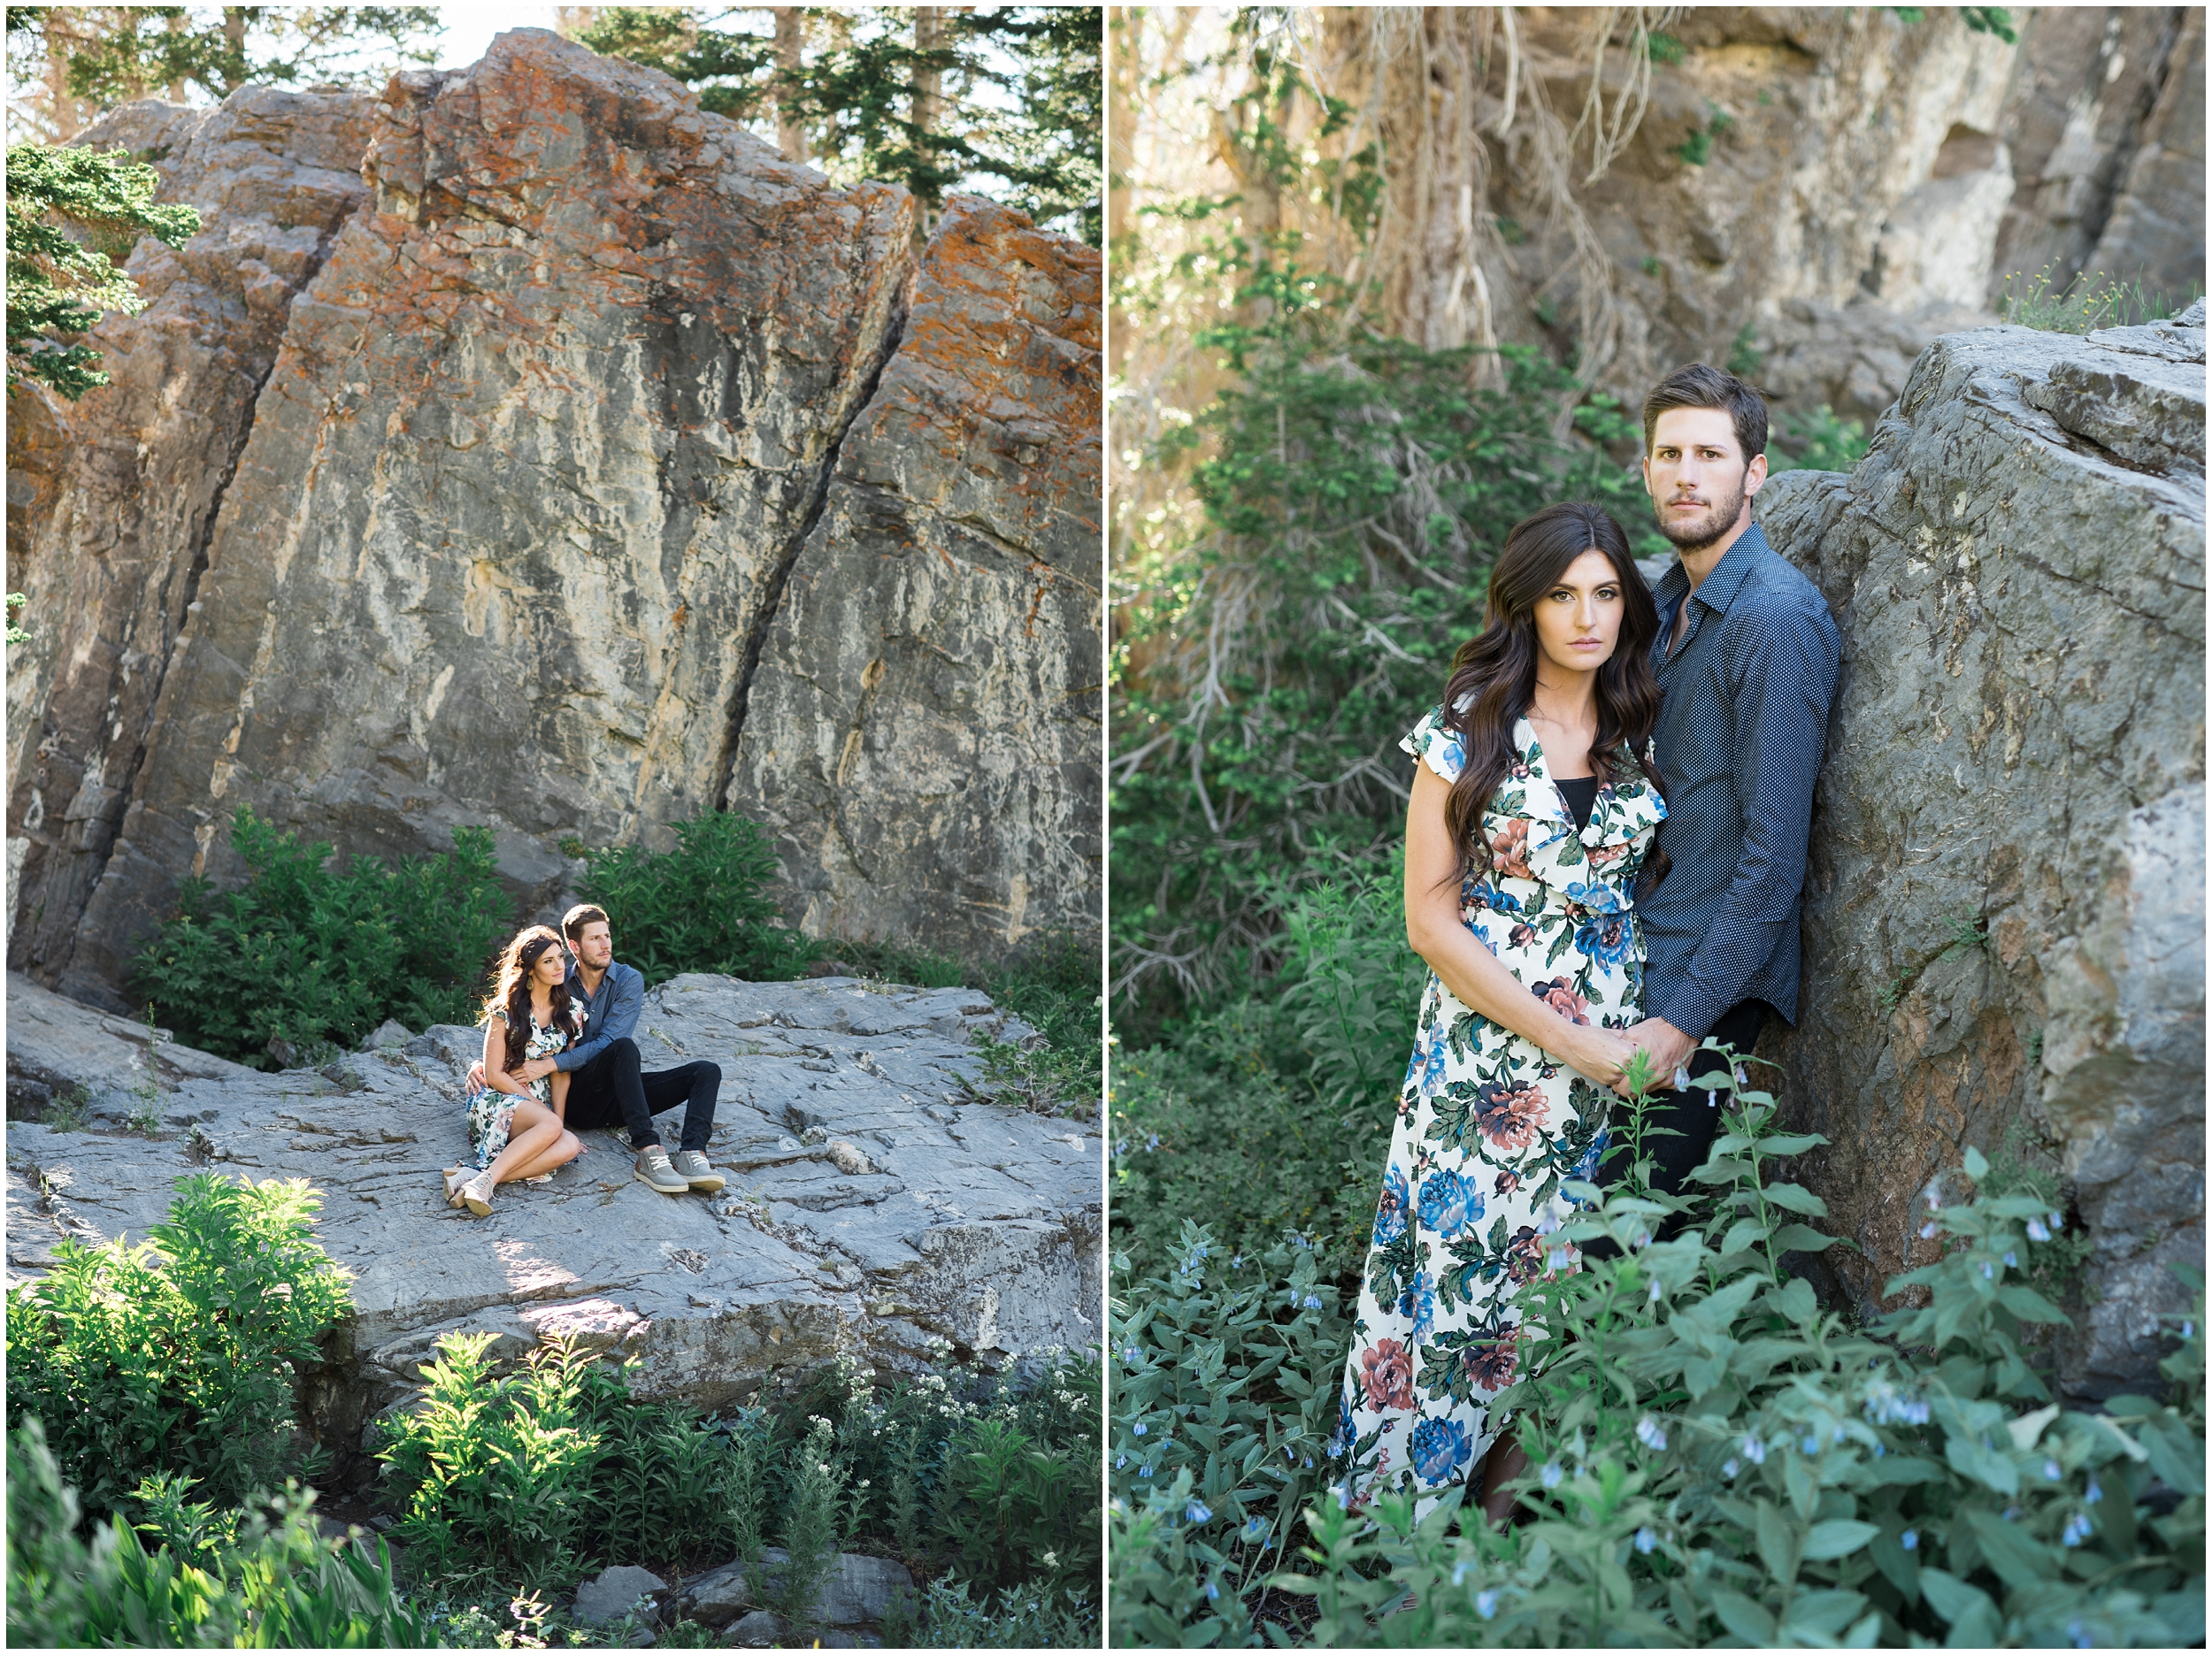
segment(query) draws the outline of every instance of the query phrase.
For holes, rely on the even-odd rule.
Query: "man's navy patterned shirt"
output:
[[[1701,1039],[1732,1006],[1756,998],[1794,1022],[1800,976],[1800,903],[1813,796],[1839,670],[1840,636],[1821,593],[1774,550],[1755,523],[1731,547],[1694,594],[1678,558],[1654,590],[1662,624],[1651,659],[1663,697],[1655,738],[1668,814],[1657,838],[1672,867],[1640,908],[1646,948],[1645,1011]],[[1688,634],[1670,660],[1666,647],[1685,596],[1690,602]]]

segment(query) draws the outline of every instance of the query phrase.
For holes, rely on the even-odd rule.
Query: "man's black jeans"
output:
[[[1652,1093],[1645,1116],[1647,1128],[1668,1128],[1678,1136],[1647,1136],[1644,1153],[1655,1162],[1653,1187],[1669,1193],[1680,1193],[1691,1172],[1704,1163],[1717,1133],[1720,1113],[1717,1093],[1697,1088],[1698,1077],[1724,1072],[1728,1065],[1720,1054],[1700,1047],[1688,1060],[1689,1088]],[[1770,1008],[1763,1000],[1752,1000],[1730,1008],[1706,1038],[1734,1048],[1740,1057],[1750,1054]],[[1624,1181],[1631,1169],[1631,1151],[1624,1146],[1619,1154],[1609,1155],[1596,1182],[1608,1190]],[[1625,1106],[1617,1103],[1613,1142],[1625,1145]],[[1615,1257],[1612,1243],[1595,1239],[1582,1250],[1592,1257]],[[1671,1224],[1662,1227],[1662,1239],[1671,1234]]]
[[[721,1075],[718,1066],[710,1061],[695,1061],[670,1070],[642,1074],[638,1049],[633,1039],[614,1039],[595,1059],[572,1073],[565,1121],[571,1129],[625,1125],[634,1151],[659,1142],[652,1115],[686,1100],[687,1106],[680,1150],[703,1152],[711,1131]]]

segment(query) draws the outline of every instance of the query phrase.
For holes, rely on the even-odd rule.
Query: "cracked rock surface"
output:
[[[776,895],[810,934],[901,941],[967,957],[1003,954],[1037,930],[1098,928],[1099,257],[1004,210],[958,197],[921,249],[910,195],[883,183],[841,188],[716,114],[665,74],[518,28],[465,70],[403,72],[376,98],[239,93],[213,112],[136,103],[111,119],[131,143],[173,142],[173,192],[208,215],[190,249],[134,256],[154,306],[95,335],[119,379],[65,417],[23,421],[24,491],[11,496],[11,579],[23,579],[36,649],[11,662],[11,968],[75,999],[124,1010],[129,960],[196,873],[223,885],[243,875],[227,831],[240,806],[352,856],[445,851],[462,825],[492,830],[501,878],[525,913],[559,914],[578,867],[565,845],[673,847],[672,824],[732,808],[765,823],[783,863]]]
[[[1854,473],[1785,473],[1758,496],[1770,539],[1821,587],[1844,634],[1843,677],[1816,801],[1804,916],[1805,977],[1797,1029],[1778,1041],[1790,1121],[1831,1138],[1805,1170],[1864,1260],[1834,1249],[1821,1266],[1863,1305],[1898,1271],[1930,1260],[1918,1192],[1969,1142],[2061,1173],[2071,1214],[2095,1242],[2079,1317],[2086,1332],[2062,1348],[2061,1382],[2077,1397],[2154,1387],[2168,1340],[2156,1317],[2188,1307],[2170,1264],[2202,1265],[2205,1067],[2204,307],[2169,323],[2075,336],[2006,326],[1947,335],[1927,349]]]
[[[317,1232],[332,1258],[353,1271],[354,1314],[333,1339],[328,1368],[309,1381],[318,1432],[344,1451],[366,1419],[410,1392],[438,1337],[457,1329],[493,1333],[495,1356],[512,1357],[561,1332],[641,1360],[632,1381],[639,1393],[717,1407],[846,1352],[893,1369],[919,1369],[937,1339],[987,1361],[1100,1338],[1101,1143],[1094,1125],[974,1100],[974,1033],[1018,1041],[1030,1031],[972,990],[888,988],[848,977],[764,985],[701,974],[675,977],[648,992],[638,1042],[648,1069],[706,1058],[723,1073],[710,1157],[732,1180],[715,1198],[662,1196],[636,1181],[618,1134],[585,1131],[586,1153],[541,1186],[503,1184],[486,1221],[445,1207],[440,1170],[468,1153],[458,1100],[481,1033],[446,1025],[311,1069],[265,1074],[157,1041],[158,1138],[125,1130],[147,1100],[149,1031],[9,977],[9,1085],[26,1102],[81,1087],[88,1127],[67,1132],[18,1118],[9,1128],[8,1279],[38,1275],[59,1240],[142,1236],[167,1208],[173,1180],[195,1170],[308,1180],[324,1194]],[[671,1142],[681,1107],[658,1120]]]

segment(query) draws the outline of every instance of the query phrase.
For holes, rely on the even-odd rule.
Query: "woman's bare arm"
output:
[[[570,1072],[556,1069],[551,1073],[550,1086],[550,1109],[556,1119],[565,1124],[565,1103],[571,1079]]]
[[[488,1021],[485,1046],[481,1061],[483,1082],[496,1092],[513,1096],[530,1096],[527,1086],[506,1069],[506,1024],[503,1020],[495,1017]]]
[[[1451,786],[1425,763],[1417,766],[1407,823],[1404,908],[1409,944],[1463,1005],[1540,1047],[1598,1084],[1622,1092],[1621,1069],[1636,1048],[1615,1031],[1571,1022],[1532,993],[1462,921],[1456,852],[1446,825],[1445,807]]]

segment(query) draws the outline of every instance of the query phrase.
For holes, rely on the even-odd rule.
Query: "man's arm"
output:
[[[553,1058],[556,1070],[569,1073],[595,1060],[615,1040],[634,1037],[641,1013],[642,977],[634,970],[610,966],[607,986],[611,998],[606,1014],[600,1023],[599,1031],[591,1039],[559,1053]]]
[[[1731,754],[1744,839],[1739,862],[1718,912],[1697,946],[1681,979],[1654,994],[1647,1012],[1679,1031],[1694,1046],[1742,996],[1753,976],[1770,959],[1799,903],[1806,869],[1810,810],[1839,669],[1839,636],[1827,614],[1795,602],[1756,618],[1735,698],[1736,727]]]

